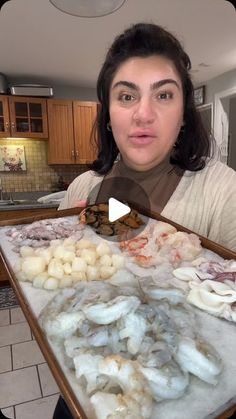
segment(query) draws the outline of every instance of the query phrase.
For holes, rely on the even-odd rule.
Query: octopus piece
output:
[[[49,246],[50,242],[53,240],[70,237],[74,237],[78,240],[82,237],[83,233],[84,226],[77,222],[71,220],[67,220],[63,218],[59,218],[55,219],[50,219],[46,220],[36,221],[28,225],[24,225],[11,228],[5,233],[9,238],[9,240],[14,242],[15,249],[18,253],[20,247],[24,245],[29,245],[33,247],[38,247]]]
[[[190,283],[191,290],[187,296],[187,301],[192,304],[214,315],[225,318],[231,320],[236,321],[236,313],[233,307],[236,301],[236,291],[233,282],[231,286],[230,282],[224,283],[219,282],[212,280],[205,280],[200,284]]]

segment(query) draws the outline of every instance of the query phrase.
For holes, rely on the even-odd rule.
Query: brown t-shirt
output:
[[[149,200],[149,208],[154,211],[161,213],[179,183],[184,172],[184,170],[172,165],[169,161],[169,155],[162,163],[147,171],[142,172],[131,169],[126,165],[122,159],[113,165],[112,169],[104,178],[98,194],[96,202],[106,202],[108,197],[116,197],[117,189],[116,179],[119,178],[122,184],[122,178],[124,178],[122,189],[126,191],[126,202],[134,202],[140,205],[145,204],[140,201],[140,187],[144,190]],[[127,179],[134,181],[129,183]],[[109,178],[109,182],[105,181]]]

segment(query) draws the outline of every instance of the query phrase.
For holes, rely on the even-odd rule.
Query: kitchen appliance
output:
[[[37,84],[20,84],[16,85],[10,86],[10,92],[12,95],[25,96],[29,96],[48,97],[52,97],[53,95],[53,88],[49,86]]]
[[[0,94],[7,94],[8,92],[8,82],[6,76],[2,73],[0,73]]]

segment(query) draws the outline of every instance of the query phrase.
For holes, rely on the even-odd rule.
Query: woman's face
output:
[[[135,57],[129,59],[119,67],[113,79],[110,90],[110,107],[109,107],[111,127],[115,141],[125,163],[130,167],[139,171],[144,171],[150,169],[163,161],[171,150],[178,136],[180,129],[184,122],[183,117],[184,108],[183,101],[183,91],[180,77],[172,61],[162,56],[156,55],[145,58]]]

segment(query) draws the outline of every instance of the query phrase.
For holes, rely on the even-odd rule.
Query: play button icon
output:
[[[108,203],[109,203],[109,207],[108,214],[109,222],[113,222],[117,220],[130,213],[131,212],[131,208],[127,205],[126,205],[114,198],[109,198]]]
[[[147,194],[138,182],[126,177],[110,176],[112,177],[106,177],[93,188],[91,189],[87,199],[88,204],[87,223],[94,232],[109,241],[118,242],[123,240],[122,233],[128,229],[129,238],[133,238],[140,234],[146,226],[146,219],[141,212],[135,207],[142,207],[148,211],[150,210],[150,202]]]

